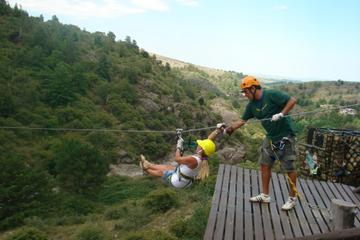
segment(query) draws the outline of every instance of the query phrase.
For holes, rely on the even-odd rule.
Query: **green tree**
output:
[[[0,15],[5,15],[10,12],[11,9],[7,2],[4,0],[0,0]]]
[[[57,16],[55,15],[53,15],[51,21],[56,22],[54,23],[59,23],[59,20]]]
[[[99,58],[98,66],[96,70],[97,74],[99,75],[103,78],[107,80],[111,80],[110,75],[111,62],[109,58],[105,55],[106,54],[102,55],[100,59]]]
[[[55,147],[55,170],[57,174],[57,177],[62,188],[70,192],[81,194],[87,194],[96,192],[104,181],[108,170],[107,164],[103,159],[99,151],[89,144],[83,143],[76,139],[70,138],[64,140],[61,144]]]
[[[10,235],[10,237],[6,239],[8,240],[48,240],[49,238],[41,231],[35,228],[24,228],[14,233],[16,234]]]
[[[46,100],[48,101],[50,105],[55,107],[65,105],[72,102],[76,99],[75,94],[75,88],[71,73],[69,66],[63,63],[57,64],[57,66],[53,75],[52,79],[48,80],[45,85],[47,89],[47,96]]]
[[[109,31],[107,35],[108,38],[113,42],[115,42],[116,38],[116,36],[113,32]]]
[[[2,87],[0,91],[0,115],[3,117],[8,117],[15,112],[15,107],[14,98],[13,96],[7,87]]]
[[[38,209],[49,199],[51,191],[50,176],[40,169],[35,166],[31,166],[18,156],[10,155],[2,158],[0,162],[0,219],[2,220],[0,223],[0,229],[3,229],[16,226],[22,223],[23,219],[27,216],[30,216],[37,213],[36,209]]]

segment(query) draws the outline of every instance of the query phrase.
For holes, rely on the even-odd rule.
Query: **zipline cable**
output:
[[[145,130],[123,129],[107,129],[101,128],[97,129],[87,128],[82,129],[80,128],[56,128],[36,127],[14,126],[0,126],[0,129],[4,129],[25,130],[32,130],[55,131],[66,131],[89,132],[113,132],[136,133],[157,133],[172,134],[176,134],[176,131],[168,130]],[[360,105],[360,103],[344,106],[338,106],[333,108],[321,110],[316,110],[312,111],[289,114],[283,117],[303,116],[304,115],[317,113],[322,112],[329,112],[333,110],[352,107]],[[217,126],[209,126],[211,127],[198,128],[183,130],[183,133],[187,133],[211,129],[215,129]],[[252,123],[257,122],[268,121],[272,118],[265,118],[261,119],[250,120],[246,123]]]
[[[85,129],[75,128],[55,128],[35,127],[28,127],[0,126],[0,129],[11,129],[30,130],[37,130],[56,131],[69,131],[88,132],[118,132],[137,133],[175,133],[175,131],[169,131],[163,130],[165,131],[157,130],[137,130],[127,129],[129,130],[123,129],[95,129],[89,128]]]
[[[317,113],[324,112],[330,112],[330,111],[339,109],[352,107],[360,105],[360,103],[358,103],[354,104],[345,106],[339,106],[328,109],[319,110],[315,110],[306,112],[303,112],[291,114],[285,115],[284,117],[304,116],[305,115]],[[250,120],[252,122],[259,122],[271,120],[271,118],[266,118],[262,119]]]

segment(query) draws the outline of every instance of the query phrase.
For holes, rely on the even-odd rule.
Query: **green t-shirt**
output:
[[[280,91],[276,90],[263,90],[262,98],[259,100],[254,100],[249,102],[242,117],[243,120],[247,120],[253,118],[259,119],[270,118],[275,114],[277,114],[281,112],[290,98],[290,96]],[[266,120],[261,122],[262,126],[263,126],[267,133],[267,137],[274,142],[281,140],[284,137],[291,135],[295,135],[295,131],[294,131],[290,117],[284,117],[277,121]]]

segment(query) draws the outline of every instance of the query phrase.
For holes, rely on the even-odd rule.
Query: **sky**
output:
[[[56,15],[61,23],[75,25],[90,32],[113,32],[119,40],[124,40],[127,35],[136,41],[139,47],[147,51],[194,64],[213,68],[240,72],[261,77],[287,78],[302,80],[331,80],[360,81],[360,0],[354,0],[200,0],[48,0],[7,0],[12,7],[16,3],[32,16],[44,16],[45,21]]]

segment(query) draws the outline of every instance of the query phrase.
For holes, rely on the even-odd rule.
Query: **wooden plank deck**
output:
[[[273,173],[270,184],[270,194],[272,198],[270,204],[249,203],[249,197],[260,193],[262,188],[261,181],[261,175],[259,171],[240,168],[235,166],[220,164],[219,170],[206,230],[205,229],[204,240],[220,239],[233,240],[240,240],[245,239],[258,240],[289,239],[326,233],[330,232],[331,227],[329,210],[332,198],[336,198],[351,202],[357,205],[360,204],[360,195],[352,192],[353,187],[342,184],[336,183],[313,180],[298,179],[297,184],[297,188],[301,196],[294,210],[286,211],[281,210],[281,206],[287,200],[289,188],[286,177],[282,174]],[[357,213],[355,220],[355,227],[360,228],[360,213]]]

